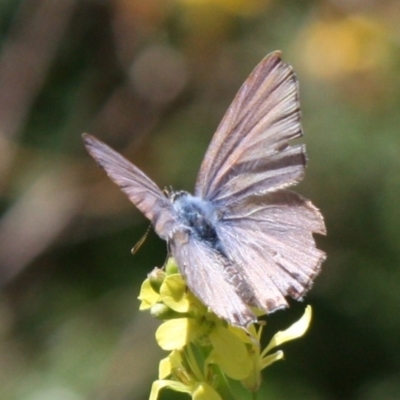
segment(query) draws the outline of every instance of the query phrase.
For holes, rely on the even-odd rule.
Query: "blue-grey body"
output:
[[[195,236],[197,240],[201,240],[206,242],[217,251],[222,251],[221,244],[217,234],[216,227],[219,221],[217,210],[211,202],[192,195],[187,192],[182,191],[174,193],[171,197],[172,204],[179,220],[185,228],[187,228],[191,235]]]

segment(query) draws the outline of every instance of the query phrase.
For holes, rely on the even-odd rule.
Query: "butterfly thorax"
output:
[[[198,197],[193,196],[186,192],[182,191],[174,193],[171,197],[173,204],[173,206],[178,215],[180,220],[185,226],[189,228],[190,232],[198,238],[218,247],[217,245],[219,241],[216,231],[215,226],[218,222],[218,218],[213,204]]]

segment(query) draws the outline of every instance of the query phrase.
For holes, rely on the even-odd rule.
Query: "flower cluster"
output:
[[[161,348],[171,353],[159,363],[159,379],[153,383],[149,400],[156,400],[161,389],[167,387],[176,391],[188,393],[195,400],[235,400],[229,386],[229,380],[240,381],[250,392],[256,392],[261,384],[261,371],[276,361],[283,358],[283,351],[271,351],[285,342],[302,336],[308,328],[311,318],[311,307],[307,307],[301,319],[284,331],[277,332],[265,349],[261,349],[260,340],[263,328],[262,324],[250,325],[247,332],[243,329],[228,324],[210,311],[192,294],[178,270],[176,263],[170,258],[164,270],[156,268],[152,271],[142,285],[139,297],[141,301],[140,310],[150,310],[152,315],[164,321],[156,331],[156,340]]]

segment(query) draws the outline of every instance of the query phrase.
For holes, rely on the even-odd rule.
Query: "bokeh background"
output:
[[[314,202],[325,215],[329,236],[318,238],[319,246],[329,254],[322,273],[305,302],[313,305],[314,319],[308,335],[285,346],[286,360],[267,369],[260,399],[312,399],[391,400],[400,399],[400,1],[396,0],[32,0],[0,0],[0,399],[13,400],[147,399],[162,354],[153,338],[158,322],[146,313],[139,313],[137,296],[141,283],[152,268],[164,264],[167,246],[152,233],[135,257],[129,251],[147,229],[148,222],[96,166],[83,147],[80,134],[89,131],[122,152],[162,187],[192,190],[199,165],[213,133],[239,86],[259,61],[269,52],[281,48],[285,60],[294,66],[300,81],[303,123],[310,162],[304,182],[296,189]],[[304,302],[269,317],[267,333],[282,329],[301,316]],[[182,399],[186,396],[164,391],[162,399]]]

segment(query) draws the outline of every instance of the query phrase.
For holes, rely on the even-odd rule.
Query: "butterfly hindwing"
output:
[[[256,317],[245,302],[236,291],[234,286],[229,282],[231,277],[228,276],[229,267],[226,262],[218,253],[205,243],[199,240],[188,233],[183,231],[176,231],[170,243],[171,252],[180,268],[180,271],[185,278],[188,286],[195,295],[218,316],[228,321],[232,324],[245,327],[251,322],[255,321]]]
[[[301,299],[310,288],[315,277],[318,273],[325,257],[324,253],[316,248],[312,232],[325,234],[325,228],[322,216],[319,212],[311,203],[292,191],[286,190],[281,190],[273,193],[248,199],[247,203],[238,204],[231,208],[217,225],[217,232],[225,251],[247,283],[255,292],[259,307],[267,312],[271,312],[283,307],[287,304],[284,297],[289,296],[295,299]]]

